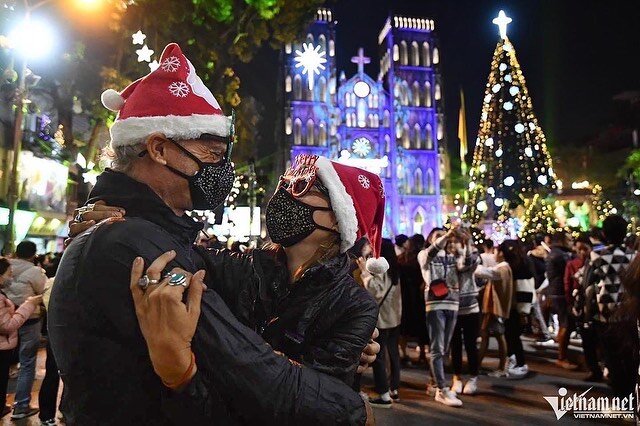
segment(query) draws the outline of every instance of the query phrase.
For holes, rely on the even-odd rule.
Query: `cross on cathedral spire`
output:
[[[361,74],[364,72],[364,64],[369,64],[371,60],[370,59],[369,57],[364,56],[363,49],[364,48],[359,48],[358,51],[358,56],[355,56],[351,58],[351,62],[357,64],[358,64],[358,73]]]

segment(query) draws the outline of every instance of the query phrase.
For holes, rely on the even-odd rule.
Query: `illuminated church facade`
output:
[[[376,80],[365,73],[365,66],[370,60],[361,49],[351,60],[357,65],[357,73],[347,80],[344,72],[338,73],[336,66],[335,24],[331,9],[319,9],[304,38],[284,47],[285,135],[292,159],[299,154],[316,154],[378,173],[383,181],[387,198],[384,235],[390,237],[402,233],[410,235],[416,233],[426,234],[434,227],[442,224],[441,180],[447,175],[447,167],[442,96],[442,84],[439,68],[440,56],[432,20],[392,16],[387,19],[378,37],[380,65]]]

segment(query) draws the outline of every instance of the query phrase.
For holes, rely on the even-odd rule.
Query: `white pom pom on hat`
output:
[[[381,257],[382,258],[369,258],[366,262],[366,269],[372,274],[384,274],[389,268],[389,263],[385,258]]]
[[[114,112],[117,112],[121,110],[125,103],[124,99],[119,92],[113,89],[107,89],[102,93],[101,97],[101,101],[104,106],[108,109]]]

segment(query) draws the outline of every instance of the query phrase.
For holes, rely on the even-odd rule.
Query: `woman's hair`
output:
[[[444,231],[444,229],[443,228],[435,227],[430,232],[425,242],[425,245],[429,246],[430,245],[433,243],[432,240],[435,233],[442,231]]]
[[[397,285],[399,277],[398,264],[398,260],[395,251],[394,245],[392,241],[388,239],[382,239],[381,250],[381,257],[387,260],[389,267],[388,273],[392,281],[392,285]]]
[[[498,246],[498,250],[503,253],[504,259],[509,265],[511,267],[514,279],[525,279],[532,278],[533,274],[523,245],[519,240],[505,240]]]
[[[11,265],[8,259],[0,256],[0,276],[4,274],[10,267]]]

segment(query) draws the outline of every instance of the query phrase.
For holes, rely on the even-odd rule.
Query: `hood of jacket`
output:
[[[89,203],[94,203],[100,200],[111,206],[121,207],[125,209],[127,216],[136,217],[141,217],[159,225],[185,243],[193,243],[203,227],[202,223],[197,222],[187,215],[177,216],[171,209],[149,186],[134,179],[123,173],[108,169],[98,177],[97,182],[89,196]]]

